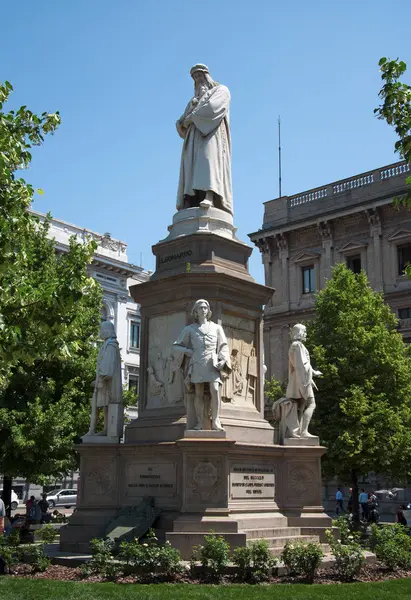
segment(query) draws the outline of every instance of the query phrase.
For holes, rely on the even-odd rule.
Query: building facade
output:
[[[129,263],[127,255],[127,244],[111,237],[110,233],[102,234],[53,218],[50,225],[49,236],[55,240],[56,250],[61,253],[68,250],[70,237],[75,236],[78,241],[84,242],[92,238],[98,245],[92,262],[89,267],[89,274],[100,283],[103,289],[103,303],[102,320],[110,320],[114,324],[121,351],[122,363],[122,379],[125,386],[138,392],[139,386],[140,352],[140,319],[139,306],[134,302],[129,293],[130,286],[149,280],[150,274],[141,267]],[[135,418],[137,414],[136,409],[131,408],[130,418]],[[41,220],[46,219],[44,214],[32,211]]]
[[[313,318],[314,313],[315,293],[323,288],[334,264],[344,261],[355,273],[364,268],[374,289],[384,293],[384,297],[400,320],[398,326],[406,341],[411,341],[411,281],[403,274],[405,265],[411,261],[411,211],[405,208],[393,208],[393,199],[406,191],[406,178],[410,173],[410,166],[402,161],[289,197],[285,196],[266,202],[262,228],[249,236],[262,253],[266,284],[277,290],[265,308],[264,329],[265,359],[269,377],[273,376],[284,382],[288,375],[289,328],[295,323]]]

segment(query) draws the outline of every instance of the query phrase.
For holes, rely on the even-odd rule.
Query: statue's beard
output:
[[[196,86],[195,93],[195,97],[197,98],[201,98],[208,90],[209,89],[207,85],[203,84]]]

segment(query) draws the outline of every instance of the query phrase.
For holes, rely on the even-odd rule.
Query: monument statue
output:
[[[100,338],[104,341],[98,353],[96,369],[96,378],[93,383],[94,389],[92,400],[92,406],[90,428],[85,437],[90,436],[105,436],[116,438],[121,436],[123,424],[122,387],[121,366],[121,356],[115,330],[113,324],[109,321],[101,322],[100,333]],[[103,431],[96,433],[96,429],[99,409],[103,409],[104,425]]]
[[[289,377],[286,392],[286,396],[275,402],[273,406],[273,412],[275,420],[280,421],[280,438],[302,438],[317,437],[309,434],[308,429],[315,407],[314,389],[318,389],[312,377],[323,375],[320,371],[314,370],[311,366],[309,352],[303,343],[306,339],[306,327],[301,324],[295,324],[291,331],[292,340],[289,351]]]
[[[173,352],[181,357],[175,364],[181,367],[186,356],[188,361],[187,377],[185,381],[188,388],[194,385],[194,406],[197,423],[194,427],[195,431],[205,429],[208,416],[208,404],[205,393],[205,387],[208,386],[211,407],[211,430],[224,431],[220,421],[221,393],[222,378],[231,374],[231,368],[228,344],[222,327],[211,321],[211,314],[210,306],[207,300],[201,299],[196,301],[192,309],[191,315],[194,322],[183,329],[179,337],[173,344]]]
[[[177,210],[199,206],[208,207],[213,206],[233,214],[231,174],[231,145],[229,123],[229,114],[230,94],[228,88],[212,80],[207,65],[197,64],[191,68],[190,73],[194,81],[194,95],[176,124],[178,134],[184,139],[181,162],[177,202]]]

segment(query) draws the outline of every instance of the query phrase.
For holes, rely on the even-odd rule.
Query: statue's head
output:
[[[110,321],[104,321],[101,323],[100,330],[100,338],[104,340],[108,339],[109,338],[116,338],[116,334],[113,323]]]
[[[305,341],[307,336],[306,330],[306,326],[302,324],[297,324],[292,327],[291,332],[291,336],[294,341],[297,340]]]
[[[207,90],[213,88],[216,84],[212,79],[210,75],[208,67],[203,64],[199,63],[190,68],[190,74],[194,81],[195,96],[198,97],[202,96]]]
[[[211,319],[212,314],[209,303],[206,299],[200,299],[195,302],[195,303],[192,309],[191,314],[192,319],[194,322],[198,322],[198,318],[199,310],[205,316],[207,320]]]

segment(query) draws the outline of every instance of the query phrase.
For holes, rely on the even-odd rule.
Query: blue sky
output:
[[[372,115],[381,85],[377,64],[380,56],[399,57],[411,66],[411,2],[399,1],[364,0],[337,2],[321,0],[282,2],[271,0],[209,0],[205,3],[184,0],[18,0],[2,0],[1,78],[10,80],[15,89],[9,107],[25,104],[36,112],[60,110],[62,127],[37,150],[26,179],[46,192],[35,201],[34,208],[72,223],[120,238],[129,244],[129,260],[139,265],[142,252],[144,268],[154,268],[151,246],[165,237],[174,212],[182,140],[176,134],[175,123],[194,91],[188,69],[197,62],[207,63],[214,78],[229,87],[232,95],[231,117],[235,222],[242,240],[262,225],[263,202],[278,196],[277,143],[277,116],[281,113],[283,146],[283,194],[292,194],[398,160],[393,152],[394,132]],[[250,261],[250,271],[261,284],[264,277],[257,248]]]

